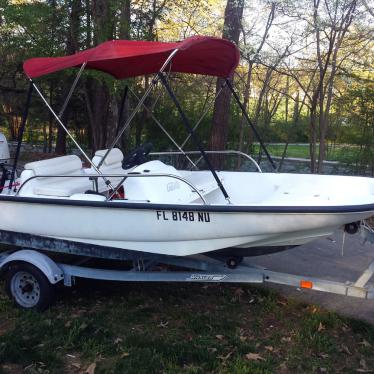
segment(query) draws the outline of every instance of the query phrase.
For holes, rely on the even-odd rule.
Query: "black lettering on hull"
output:
[[[197,221],[197,222],[210,223],[211,221],[209,212],[200,212],[180,211],[156,211],[157,220],[166,221],[192,222]]]

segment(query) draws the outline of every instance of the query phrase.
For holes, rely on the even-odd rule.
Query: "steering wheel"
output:
[[[144,143],[136,148],[129,152],[129,154],[125,156],[122,162],[122,168],[126,170],[143,163],[147,162],[147,156],[153,148],[153,144],[151,143]]]

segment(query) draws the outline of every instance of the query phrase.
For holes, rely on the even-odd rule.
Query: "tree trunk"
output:
[[[285,111],[285,119],[286,125],[288,121],[289,105],[289,76],[287,76],[286,79],[286,94]]]
[[[316,151],[317,135],[316,130],[317,126],[316,123],[317,119],[316,110],[316,105],[312,106],[310,112],[310,120],[309,124],[310,132],[309,138],[310,142],[310,167],[311,173],[315,173],[316,171]]]
[[[70,19],[70,23],[67,37],[66,52],[69,55],[76,53],[79,49],[79,44],[77,38],[79,34],[80,24],[81,8],[81,4],[80,0],[72,0],[71,3]],[[55,152],[59,154],[66,154],[66,139],[67,133],[58,125],[57,130],[56,146]],[[73,79],[69,79],[64,85],[63,89],[62,102],[64,101],[69,92],[71,84],[73,83]],[[67,106],[63,114],[61,120],[67,127],[69,118],[70,112],[69,106]]]
[[[131,1],[129,0],[124,0],[122,1],[121,10],[120,20],[119,33],[119,38],[122,39],[130,39],[130,25],[131,19],[130,20],[131,13],[130,15],[131,9]]]
[[[125,39],[129,40],[130,38],[131,4],[131,0],[123,0],[121,7],[119,34],[119,39]],[[121,126],[125,123],[128,117],[129,113],[129,104],[130,96],[128,92],[127,94],[126,101],[122,104],[124,90],[121,94],[121,102],[119,105],[117,132]],[[131,129],[129,125],[125,131],[121,139],[121,147],[123,152],[126,153],[128,152],[131,145]]]
[[[107,129],[107,135],[106,144],[108,148],[113,142],[114,141],[117,134],[117,127],[119,115],[119,108],[117,99],[115,95],[111,95],[110,97],[109,95],[109,101],[110,100],[108,108]]]
[[[107,143],[107,122],[109,107],[109,100],[110,98],[107,86],[93,79],[87,79],[86,88],[84,92],[92,137],[92,147],[94,152],[105,147]]]
[[[106,147],[109,139],[116,130],[118,119],[115,114],[118,116],[118,109],[111,108],[112,100],[108,86],[103,82],[97,79],[88,79],[86,84],[85,95],[87,109],[91,130],[93,151]],[[92,13],[92,19],[94,27],[93,38],[94,45],[113,39],[114,25],[110,8],[111,3],[104,0],[93,0],[91,9]]]
[[[209,150],[225,150],[228,136],[230,109],[231,93],[227,87],[225,87],[218,98],[215,100],[213,116],[213,122],[210,136],[209,145]],[[241,24],[244,5],[244,0],[228,0],[225,11],[224,27],[222,37],[238,44],[241,28]],[[223,163],[223,157],[212,157],[213,166],[217,168],[221,168]],[[224,82],[224,79],[220,78],[217,80],[216,91],[218,91]]]
[[[252,67],[254,65],[251,63],[250,62],[248,69],[246,82],[245,86],[244,93],[243,105],[246,110],[248,109],[249,100],[251,87]],[[238,149],[241,153],[242,152],[244,144],[244,131],[246,119],[244,115],[242,115],[240,123],[240,127],[239,144]],[[241,165],[241,161],[242,159],[240,155],[238,157],[237,168],[239,169]],[[248,137],[248,143],[250,139]]]
[[[90,0],[85,0],[85,5],[84,3],[85,9],[85,16],[86,20],[85,25],[85,29],[86,41],[85,39],[86,48],[90,48],[92,45],[92,33],[91,16],[92,18],[91,9]]]

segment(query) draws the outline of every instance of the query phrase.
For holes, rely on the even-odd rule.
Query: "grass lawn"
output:
[[[354,146],[342,145],[336,145],[333,149],[329,151],[327,155],[326,160],[331,161],[338,161],[348,163],[352,163],[355,161],[358,147]],[[287,153],[286,157],[305,158],[310,158],[309,149],[309,144],[292,144],[287,147]],[[283,144],[268,144],[267,147],[271,155],[281,157],[283,153],[285,145]],[[255,153],[259,152],[259,147],[257,144],[255,148]],[[317,156],[318,154],[318,145],[317,147]]]
[[[0,295],[0,373],[232,373],[343,373],[370,372],[374,367],[374,327],[362,322],[346,319],[311,305],[307,305],[281,297],[273,291],[250,286],[181,284],[148,284],[81,281],[75,289],[66,289],[55,306],[43,314],[18,310],[8,300],[2,289]]]

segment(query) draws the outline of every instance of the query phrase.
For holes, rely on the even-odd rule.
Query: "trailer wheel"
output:
[[[347,233],[352,235],[357,233],[359,230],[360,226],[360,222],[351,222],[353,223],[346,224],[344,227],[344,229]]]
[[[11,264],[6,272],[5,283],[6,290],[9,296],[15,303],[18,307],[30,310],[43,311],[49,307],[54,300],[54,288],[43,273],[39,269],[32,265],[27,263],[18,263],[13,265]]]

